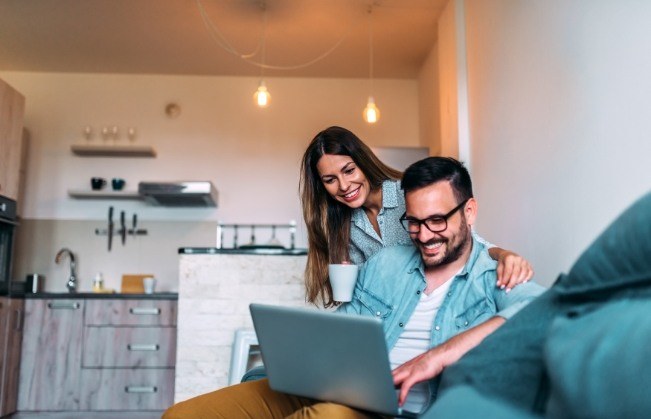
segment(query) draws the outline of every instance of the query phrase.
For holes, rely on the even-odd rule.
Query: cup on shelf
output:
[[[111,125],[109,132],[110,132],[110,136],[114,143],[119,139],[119,129],[117,125],[113,125],[112,127]]]
[[[115,191],[119,191],[123,189],[126,183],[126,182],[124,179],[120,178],[113,178],[111,182],[112,188]]]
[[[111,135],[110,128],[107,126],[103,126],[101,130],[101,135],[102,139],[106,142],[110,140],[111,139]]]
[[[137,132],[135,127],[128,127],[127,130],[127,137],[130,143],[131,141],[131,143],[135,142],[136,138]]]
[[[93,134],[93,130],[91,126],[85,126],[83,129],[83,135],[86,141],[89,142],[92,140]]]
[[[107,182],[106,179],[99,177],[92,177],[91,180],[91,189],[94,190],[100,190],[105,186]]]

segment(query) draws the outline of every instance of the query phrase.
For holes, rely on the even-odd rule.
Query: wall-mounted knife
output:
[[[113,234],[113,207],[111,206],[109,207],[108,218],[108,251],[111,251]]]
[[[125,211],[121,211],[120,215],[121,231],[120,229],[122,245],[124,246],[125,245],[127,230],[126,231],[125,216]]]

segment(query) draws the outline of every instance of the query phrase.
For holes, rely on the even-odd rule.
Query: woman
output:
[[[399,180],[403,174],[381,162],[370,149],[355,134],[344,128],[333,126],[318,133],[307,148],[302,160],[300,188],[304,219],[308,229],[308,258],[305,275],[307,300],[312,303],[320,303],[327,308],[335,305],[328,277],[328,264],[350,261],[359,265],[383,247],[411,243],[409,235],[401,226],[399,218],[405,211],[404,195],[400,189]],[[488,254],[498,262],[498,280],[497,285],[508,290],[532,277],[533,271],[529,263],[515,253],[496,247],[491,247]],[[478,240],[484,240],[475,235]]]

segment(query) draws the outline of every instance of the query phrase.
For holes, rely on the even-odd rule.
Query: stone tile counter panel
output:
[[[228,379],[232,347],[236,330],[242,328],[253,328],[248,305],[253,302],[289,306],[306,306],[303,277],[307,259],[305,255],[198,254],[180,254],[179,304],[178,308],[176,380],[175,385],[175,403],[228,385]]]

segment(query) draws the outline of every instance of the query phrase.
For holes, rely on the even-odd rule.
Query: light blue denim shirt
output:
[[[361,268],[356,285],[352,301],[339,306],[338,311],[377,317],[383,320],[385,334],[388,350],[392,349],[414,311],[426,287],[423,263],[418,249],[411,245],[386,247],[368,260]],[[431,347],[437,346],[455,335],[480,324],[496,315],[508,319],[533,299],[544,291],[543,287],[531,282],[517,286],[507,293],[496,286],[496,262],[490,258],[485,245],[473,238],[472,251],[464,268],[455,276],[448,292],[432,324]]]
[[[361,264],[385,247],[389,247],[397,245],[411,245],[411,239],[400,223],[400,218],[405,211],[405,203],[404,194],[398,180],[385,180],[382,185],[382,206],[377,218],[381,236],[375,231],[362,207],[354,209],[351,217],[349,259],[355,264]],[[480,237],[473,230],[473,237],[489,248],[494,246]]]

